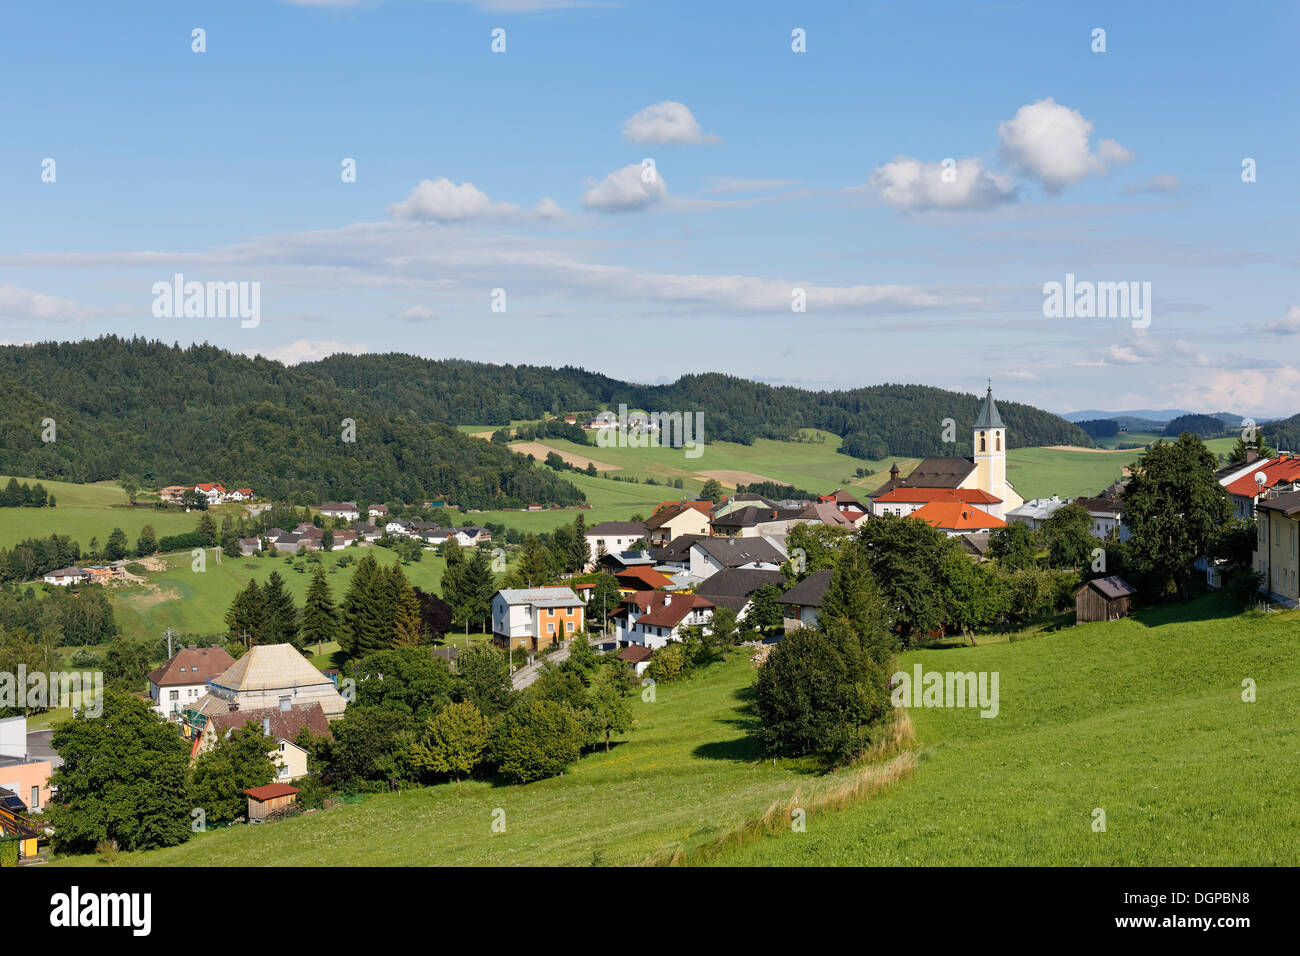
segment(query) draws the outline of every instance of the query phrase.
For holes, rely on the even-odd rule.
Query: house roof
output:
[[[973,488],[918,487],[901,485],[875,499],[879,503],[925,503],[935,501],[961,501],[973,504],[994,504],[1003,500],[983,489]]]
[[[1252,498],[1257,496],[1261,487],[1257,480],[1260,475],[1264,476],[1263,488],[1269,488],[1281,483],[1289,483],[1300,481],[1300,458],[1290,456],[1271,460],[1263,467],[1241,476],[1229,483],[1226,488],[1229,493]]]
[[[332,502],[321,505],[318,510],[322,512],[329,511],[357,511],[359,510],[356,502]]]
[[[654,565],[657,561],[651,556],[649,551],[641,550],[637,551],[630,551],[610,552],[605,554],[601,561],[618,564],[625,568],[640,565]]]
[[[210,679],[210,683],[235,692],[246,692],[277,689],[295,686],[311,686],[332,683],[289,643],[269,645],[258,645],[251,648],[220,675]]]
[[[1289,517],[1300,513],[1300,490],[1260,500],[1256,506],[1258,510],[1277,511]]]
[[[1062,499],[1057,496],[1049,498],[1033,499],[1025,502],[1020,506],[1007,512],[1007,518],[1016,517],[1024,517],[1034,519],[1045,519],[1050,517],[1063,507],[1070,504],[1070,499]]]
[[[1076,498],[1072,503],[1081,507],[1092,515],[1119,516],[1122,512],[1122,503],[1117,499],[1106,497],[1094,497],[1090,498]]]
[[[978,530],[1005,527],[1005,521],[969,504],[958,501],[937,501],[928,503],[910,514],[910,518],[922,520],[935,527],[946,530]]]
[[[786,560],[786,555],[764,538],[760,537],[750,538],[703,538],[695,542],[691,547],[700,549],[725,567],[737,567],[754,562],[781,564]]]
[[[988,554],[990,550],[990,536],[988,532],[981,531],[960,536],[963,544],[972,552],[976,555],[982,557]]]
[[[707,539],[710,535],[696,534],[683,534],[675,537],[663,548],[653,550],[649,553],[661,563],[679,563],[689,560],[689,553],[692,545],[701,540]]]
[[[628,521],[605,521],[587,528],[585,533],[587,537],[619,535],[628,536],[641,536],[647,528],[644,522]]]
[[[235,661],[219,644],[207,647],[187,647],[180,650],[169,660],[150,673],[147,678],[158,687],[168,686],[205,684],[212,678],[225,672]]]
[[[828,570],[819,570],[813,572],[778,598],[779,603],[797,606],[820,607],[826,591],[831,580],[832,571]]]
[[[215,490],[223,492],[225,491],[224,487],[219,483],[204,483],[195,486],[196,490],[203,492]]]
[[[853,527],[854,515],[861,516],[864,512],[849,512],[841,510],[835,503],[825,501],[810,504],[798,513],[798,518],[813,521],[832,526]]]
[[[705,517],[709,515],[714,504],[709,501],[683,501],[679,502],[664,502],[646,522],[646,530],[655,530],[684,513],[693,510],[701,512]]]
[[[45,572],[44,577],[84,576],[87,573],[82,569],[75,566],[71,566],[66,568]]]
[[[717,606],[726,607],[738,612],[744,608],[752,594],[768,584],[779,584],[784,582],[785,576],[781,572],[759,569],[735,568],[726,568],[712,575],[697,586],[695,594],[707,599]]]
[[[1137,593],[1136,589],[1118,575],[1113,575],[1107,577],[1094,579],[1086,583],[1075,591],[1076,595],[1085,589],[1092,588],[1108,599],[1113,599],[1132,595]]]
[[[711,522],[714,527],[751,527],[760,523],[771,521],[791,520],[801,516],[801,509],[787,509],[762,507],[748,505],[721,516],[713,518]]]
[[[974,424],[974,429],[993,429],[1006,427],[1000,416],[996,405],[992,397],[990,384],[987,391],[986,397]]]
[[[666,586],[671,582],[669,578],[649,565],[638,565],[616,572],[614,576],[619,582],[634,585],[638,583],[646,585],[652,589]]]
[[[868,497],[874,499],[899,487],[957,488],[975,469],[975,464],[971,459],[960,457],[929,457],[918,464],[906,478],[892,478]]]
[[[635,664],[640,663],[650,658],[653,653],[652,649],[644,645],[635,644],[631,644],[620,652],[618,659]]]
[[[281,783],[273,783],[266,785],[247,789],[242,792],[257,801],[262,802],[276,798],[300,794],[300,789]]]
[[[263,720],[270,720],[270,735],[279,739],[294,740],[305,726],[316,736],[332,736],[328,720],[319,702],[314,702],[310,705],[293,707],[286,711],[278,708],[262,708],[229,712],[212,716],[207,725],[219,736],[250,723],[262,726]]]
[[[851,504],[856,506],[860,510],[866,511],[866,507],[861,500],[845,490],[840,488],[828,495],[821,496],[820,500],[824,502],[833,502],[837,504]]]
[[[560,607],[583,606],[582,602],[571,588],[566,586],[550,586],[524,589],[501,589],[497,593],[509,605],[530,605],[536,607]]]
[[[383,514],[387,514],[388,510],[387,506],[382,504],[371,504],[368,508],[368,512],[377,512]]]
[[[705,609],[715,607],[713,602],[696,594],[672,594],[665,592],[646,592],[652,595],[647,612],[637,619],[637,624],[671,628],[676,626],[694,609]]]

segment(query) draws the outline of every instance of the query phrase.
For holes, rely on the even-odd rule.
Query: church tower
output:
[[[973,447],[977,486],[1005,501],[1012,496],[1020,498],[1009,490],[1006,479],[1006,427],[992,398],[990,382],[986,397],[974,425],[973,434]],[[1007,507],[1016,507],[1008,501]]]

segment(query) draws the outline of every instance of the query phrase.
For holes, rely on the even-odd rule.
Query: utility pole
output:
[[[173,653],[173,644],[172,646],[173,629],[169,626],[166,631],[167,644],[168,648],[168,660],[172,659]]]

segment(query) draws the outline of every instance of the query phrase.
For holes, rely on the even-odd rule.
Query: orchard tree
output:
[[[426,774],[451,776],[457,782],[470,774],[479,763],[491,740],[491,724],[472,702],[450,703],[426,722],[423,736],[412,750],[412,762],[419,771]]]

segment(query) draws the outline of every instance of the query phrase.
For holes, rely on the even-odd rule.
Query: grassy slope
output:
[[[68,534],[85,549],[93,536],[103,545],[114,528],[119,526],[127,536],[129,545],[133,548],[143,525],[152,525],[159,537],[193,531],[197,524],[199,514],[173,510],[161,512],[148,505],[129,506],[124,492],[115,484],[101,483],[80,485],[55,481],[41,481],[44,488],[56,497],[56,508],[0,508],[0,547],[10,547],[19,541],[33,537],[47,537],[52,533]],[[219,526],[223,511],[214,508],[212,513]],[[32,483],[33,479],[18,476],[20,482]],[[9,476],[0,476],[0,484],[8,482]]]
[[[905,663],[921,662],[927,670],[983,670],[1000,672],[1001,715],[982,720],[974,710],[916,709],[911,713],[926,753],[914,778],[872,801],[809,820],[806,834],[788,833],[726,853],[716,862],[733,865],[1222,865],[1293,864],[1300,849],[1300,818],[1289,811],[1300,775],[1291,744],[1300,720],[1300,614],[1181,619],[1214,613],[1217,597],[1186,607],[1159,609],[1132,620],[1070,629],[1024,642],[911,653]],[[1241,681],[1248,676],[1258,683],[1258,703],[1243,703]],[[1093,808],[1107,811],[1106,833],[1091,831]]]
[[[595,854],[608,863],[634,863],[653,850],[684,840],[691,846],[723,827],[766,809],[808,777],[788,765],[757,761],[745,735],[745,695],[754,671],[744,654],[733,654],[729,663],[715,665],[689,682],[659,686],[656,703],[633,700],[637,727],[608,754],[598,752],[585,757],[565,776],[524,786],[500,786],[481,780],[368,797],[363,804],[310,814],[268,826],[232,828],[205,834],[180,847],[117,857],[123,864],[193,866],[232,865],[446,865],[590,864]],[[505,810],[507,833],[494,835],[490,827],[497,807]],[[78,857],[59,862],[93,864],[93,857]]]
[[[997,670],[1002,708],[997,719],[981,719],[975,710],[916,709],[912,713],[925,753],[915,775],[865,803],[809,816],[807,833],[784,833],[729,850],[716,862],[741,865],[916,864],[1290,864],[1300,849],[1300,819],[1290,810],[1300,777],[1292,743],[1300,717],[1300,614],[1228,617],[1217,597],[1144,613],[1139,619],[1074,628],[1010,643],[910,652],[901,663],[941,670]],[[118,857],[126,865],[542,864],[629,863],[681,840],[689,847],[785,798],[812,778],[785,763],[759,763],[745,739],[745,695],[754,673],[741,654],[687,683],[660,687],[657,704],[636,704],[637,727],[613,753],[588,755],[566,776],[518,788],[477,781],[368,798],[366,803],[257,828],[212,832],[178,848]],[[1258,682],[1259,702],[1242,703],[1240,681],[1247,676]],[[509,833],[491,834],[492,810],[505,808]],[[1107,810],[1107,833],[1092,832],[1092,810]]]
[[[1138,460],[1142,453],[1141,449],[1107,452],[1083,451],[1076,452],[1045,448],[1010,449],[1007,454],[1007,478],[1026,500],[1055,494],[1064,497],[1092,496],[1120,477],[1122,468]],[[1234,444],[1232,439],[1214,439],[1205,443],[1211,452],[1226,454]]]
[[[264,584],[273,570],[279,571],[296,603],[301,608],[313,571],[298,572],[295,567],[315,568],[299,559],[291,565],[281,557],[225,558],[218,565],[209,549],[204,573],[193,572],[189,555],[166,557],[167,570],[149,574],[147,584],[114,586],[109,590],[117,621],[128,638],[154,638],[170,626],[183,633],[216,633],[225,631],[224,616],[234,596],[252,577]],[[320,556],[336,603],[342,600],[359,559],[368,551],[351,547],[344,552],[331,552]],[[404,572],[411,584],[439,593],[444,560],[428,552],[421,561],[404,566]],[[376,547],[367,550],[384,566],[396,561],[395,551]],[[338,569],[337,560],[345,553],[353,557],[352,565]]]

